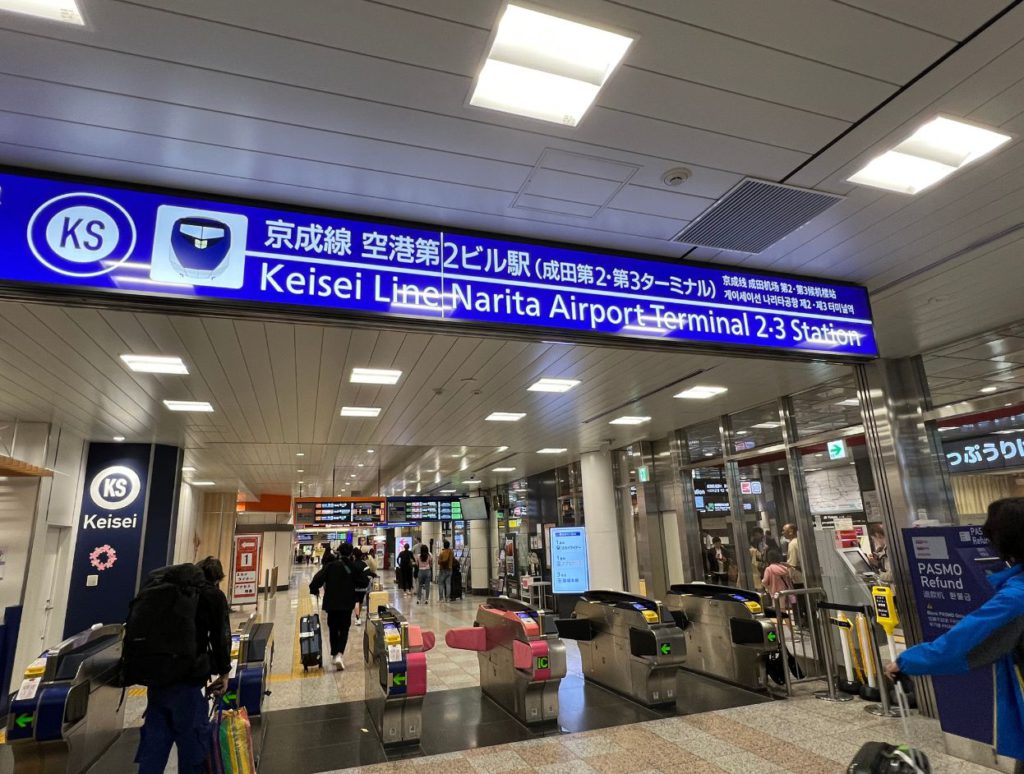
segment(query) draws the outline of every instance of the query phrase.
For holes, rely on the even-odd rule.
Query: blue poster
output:
[[[230,303],[285,305],[335,314],[431,320],[445,326],[497,326],[706,346],[860,358],[878,355],[866,289],[832,282],[633,257],[419,226],[385,223],[26,175],[0,174],[0,284],[56,286],[82,291]]]
[[[903,529],[918,614],[925,642],[936,639],[989,599],[993,591],[987,580],[988,575],[1005,567],[978,527],[945,526]],[[993,679],[991,666],[960,675],[932,677],[942,729],[946,732],[991,745],[993,733]]]
[[[552,593],[557,594],[582,594],[589,590],[589,568],[585,527],[553,527],[550,531]]]
[[[64,637],[71,636],[97,623],[117,623],[126,620],[129,603],[136,593],[140,564],[152,448],[149,444],[91,443],[88,452],[76,543],[73,555]]]

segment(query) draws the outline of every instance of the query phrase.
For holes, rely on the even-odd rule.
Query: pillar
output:
[[[464,577],[464,583],[468,583],[470,593],[477,594],[489,594],[489,580],[492,576],[491,563],[492,552],[490,546],[489,539],[491,531],[491,523],[497,524],[493,513],[489,521],[467,521],[468,531],[468,549],[470,558],[468,579]]]
[[[623,559],[616,507],[611,455],[609,451],[603,450],[581,454],[581,478],[587,535],[590,587],[596,589],[624,590]]]

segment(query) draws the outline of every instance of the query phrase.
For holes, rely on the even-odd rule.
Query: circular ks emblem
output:
[[[136,227],[127,211],[112,199],[93,193],[69,193],[50,199],[36,210],[29,222],[27,232],[28,245],[34,255],[43,265],[60,274],[75,277],[99,276],[114,270],[131,256],[136,244]]]
[[[96,505],[106,510],[115,511],[125,507],[133,503],[140,493],[141,487],[140,478],[136,472],[125,466],[111,466],[99,472],[91,482],[89,491],[91,498]]]

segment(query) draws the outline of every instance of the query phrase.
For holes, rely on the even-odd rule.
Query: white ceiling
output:
[[[470,107],[465,103],[502,0],[247,0],[79,0],[89,24],[83,29],[0,12],[0,163],[534,237],[856,281],[870,288],[884,355],[924,352],[1020,320],[1024,145],[1017,142],[916,198],[851,186],[843,181],[861,163],[939,111],[1021,134],[1024,129],[1024,6],[1004,0],[717,0],[558,0],[558,11],[635,32],[639,39],[579,127],[572,129]],[[712,366],[731,392],[707,416],[828,379],[842,369],[475,339],[25,306],[4,303],[0,313],[13,327],[1,333],[0,416],[61,416],[91,433],[158,437],[186,444],[216,476],[233,476],[259,490],[296,481],[288,463],[301,443],[323,450],[317,474],[322,486],[332,465],[358,465],[362,445],[381,444],[386,468],[426,467],[438,447],[464,444],[472,455],[497,445],[590,447],[609,435],[607,424],[581,421],[698,368]],[[843,201],[760,255],[728,253],[679,245],[670,239],[746,175],[847,195]],[[336,409],[351,388],[340,377],[353,360],[402,362],[408,374],[375,426],[342,425]],[[156,346],[191,357],[197,371],[186,381],[128,375],[113,360],[123,346]],[[525,381],[552,368],[589,374],[578,395],[540,399],[523,391]],[[179,389],[219,403],[212,417],[169,420],[158,402]],[[540,422],[499,428],[477,422],[486,409],[524,407]],[[669,397],[644,401],[666,428],[697,420]],[[682,164],[694,172],[684,186],[666,188],[661,175]],[[481,379],[482,396],[457,380],[468,374]],[[312,362],[316,379],[297,368]]]

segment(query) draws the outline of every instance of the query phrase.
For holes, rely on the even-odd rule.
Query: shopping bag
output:
[[[213,774],[255,774],[256,769],[250,722],[246,709],[236,710],[218,710],[217,719],[214,723],[215,730],[214,743],[207,769]]]

